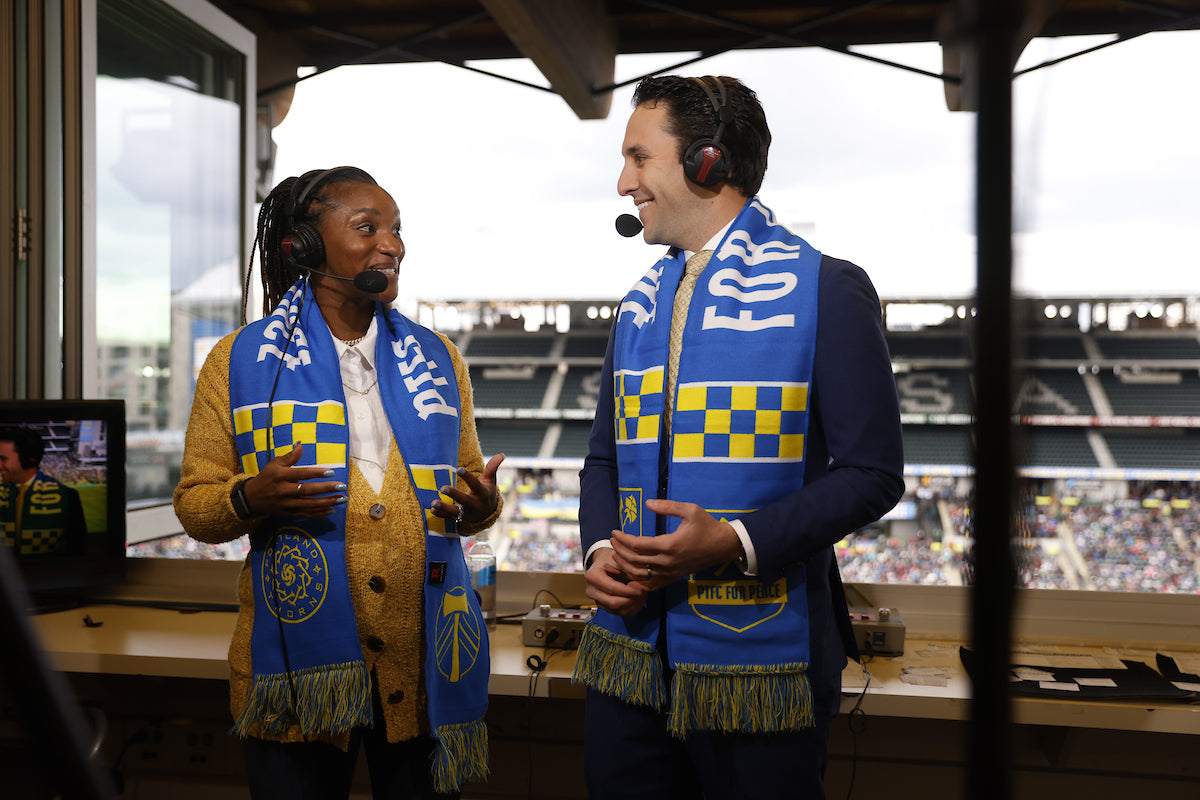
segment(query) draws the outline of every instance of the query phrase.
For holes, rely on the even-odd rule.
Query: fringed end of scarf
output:
[[[652,644],[614,633],[594,623],[586,626],[580,641],[572,682],[584,684],[604,694],[614,696],[628,703],[661,710],[665,702],[665,691],[660,660]]]
[[[673,680],[669,726],[673,735],[682,740],[691,729],[726,732],[771,733],[796,731],[815,726],[812,692],[805,664],[793,663],[784,665],[716,667],[709,665],[679,664]]]
[[[432,757],[431,776],[434,789],[440,793],[459,792],[465,783],[485,781],[488,775],[488,737],[486,725],[482,719],[471,722],[437,727],[434,732],[436,743]]]
[[[259,734],[269,738],[282,735],[291,723],[297,723],[302,734],[327,733],[340,733],[359,726],[370,726],[373,721],[369,672],[362,661],[314,667],[287,674],[255,675],[247,702],[231,731],[242,738]]]

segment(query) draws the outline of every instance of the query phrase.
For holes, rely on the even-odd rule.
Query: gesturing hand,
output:
[[[679,517],[682,521],[673,533],[656,536],[633,536],[614,529],[611,539],[615,556],[614,563],[616,569],[650,589],[660,588],[711,566],[738,559],[742,553],[740,540],[730,524],[713,516],[698,504],[657,499],[646,501],[646,507],[657,514]]]
[[[304,446],[298,441],[291,451],[272,459],[258,474],[247,481],[243,490],[253,514],[317,518],[328,515],[337,505],[346,503],[347,485],[337,481],[322,481],[318,479],[333,477],[334,471],[323,467],[294,467],[302,455]]]
[[[480,522],[488,518],[496,508],[498,501],[498,491],[496,483],[496,473],[505,456],[500,453],[491,458],[481,473],[477,476],[461,465],[456,472],[460,479],[457,487],[444,486],[439,489],[440,493],[451,498],[455,503],[450,504],[436,498],[431,504],[431,509],[437,516],[471,523]],[[465,492],[461,487],[464,483],[467,487]]]
[[[641,610],[644,606],[650,590],[645,583],[631,580],[616,564],[614,551],[610,548],[600,548],[595,551],[591,566],[586,572],[587,596],[596,602],[598,606],[611,613],[623,616],[630,616]]]

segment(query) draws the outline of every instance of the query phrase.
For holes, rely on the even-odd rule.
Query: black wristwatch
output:
[[[255,515],[250,508],[249,504],[244,491],[244,485],[251,479],[247,478],[237,483],[231,492],[230,499],[235,513],[239,519],[245,520],[250,518]]]

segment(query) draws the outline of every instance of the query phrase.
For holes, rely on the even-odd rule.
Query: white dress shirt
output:
[[[373,316],[367,334],[352,347],[335,336],[334,342],[339,358],[340,372],[346,398],[346,411],[349,436],[349,456],[377,494],[381,492],[393,435],[383,406],[374,359],[378,323]]]

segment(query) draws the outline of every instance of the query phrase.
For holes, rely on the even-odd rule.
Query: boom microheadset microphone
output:
[[[616,218],[615,224],[617,232],[624,237],[628,238],[636,235],[643,230],[643,226],[638,217],[628,214],[622,214]]]
[[[351,281],[359,290],[371,293],[380,293],[386,290],[388,283],[388,277],[381,272],[374,270],[366,270],[358,273],[352,278],[337,275],[308,267],[308,272],[340,280]]]

